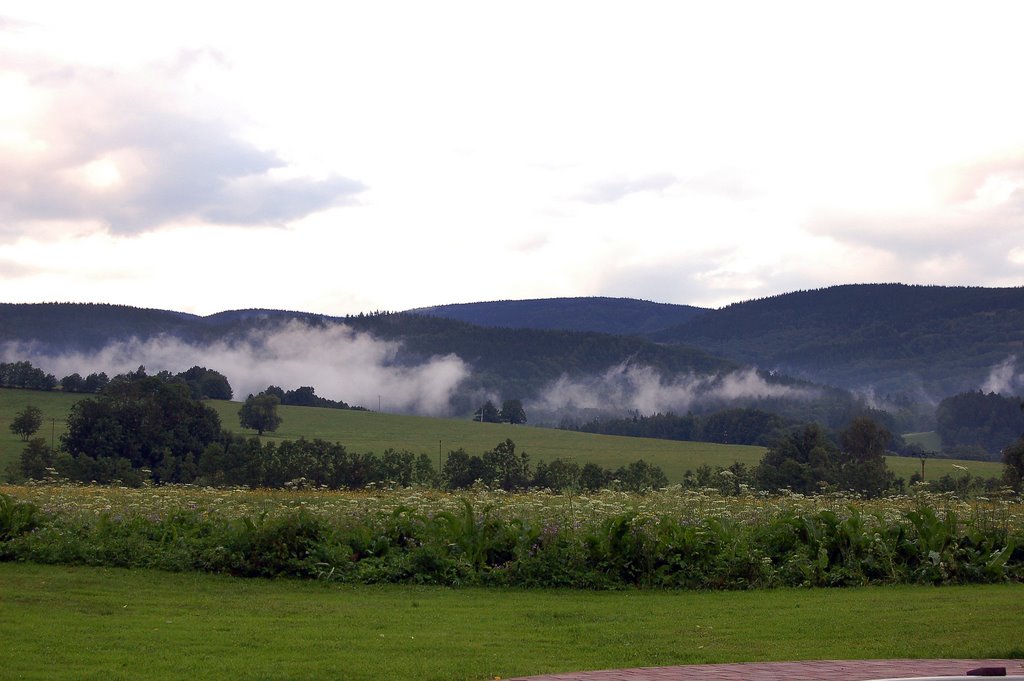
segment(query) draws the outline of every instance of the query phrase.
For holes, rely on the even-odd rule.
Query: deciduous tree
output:
[[[474,420],[489,423],[500,423],[502,419],[499,411],[492,401],[488,400],[485,404],[478,408],[474,414]]]
[[[33,405],[27,405],[22,411],[16,414],[9,427],[12,433],[21,436],[22,440],[27,442],[32,435],[39,430],[42,424],[42,410]]]
[[[279,398],[275,395],[264,393],[256,395],[249,395],[239,412],[239,420],[242,427],[256,430],[261,437],[264,432],[272,432],[276,430],[282,421],[277,412],[277,408],[280,402]]]
[[[1020,491],[1024,485],[1024,438],[1020,438],[1014,445],[1006,448],[1003,452],[1002,458],[1004,465],[1004,479],[1009,486],[1018,491]]]
[[[526,413],[521,401],[517,399],[513,399],[504,401],[500,415],[501,420],[510,424],[521,424],[526,423],[527,419]]]

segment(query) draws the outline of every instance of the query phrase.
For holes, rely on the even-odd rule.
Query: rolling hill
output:
[[[976,288],[874,284],[841,286],[792,293],[739,303],[695,317],[687,323],[648,335],[653,340],[696,347],[710,353],[810,380],[857,390],[872,390],[877,393],[904,393],[913,398],[928,398],[935,402],[947,395],[984,387],[993,368],[1024,353],[1024,288]]]
[[[512,300],[444,305],[408,310],[409,313],[446,318],[486,327],[522,328],[548,330],[583,331],[623,335],[642,335],[684,324],[708,310],[688,305],[676,305],[624,298],[592,297],[524,300]]]
[[[529,452],[532,463],[560,458],[584,463],[593,462],[607,468],[616,468],[641,458],[664,469],[671,483],[678,483],[687,469],[693,470],[702,465],[726,467],[736,461],[752,466],[756,465],[765,451],[762,447],[613,436],[504,424],[475,423],[467,419],[444,419],[309,407],[281,406],[283,421],[279,430],[263,437],[270,440],[319,439],[343,443],[352,451],[381,453],[388,448],[429,454],[433,458],[461,447],[474,454],[481,454],[506,438],[514,439],[520,451]],[[38,406],[44,413],[44,426],[37,435],[56,444],[66,429],[67,415],[72,405],[84,396],[57,392],[43,392],[0,388],[0,480],[4,480],[7,466],[17,459],[25,444],[7,428],[11,418],[29,404]],[[1002,466],[993,462],[935,459],[928,462],[928,477],[957,473],[954,464],[966,467],[972,475],[987,477],[1001,475]],[[238,431],[238,402],[213,400],[208,402],[218,413],[225,428]],[[906,479],[921,468],[917,458],[889,457],[888,464],[898,476]]]
[[[104,305],[50,304],[46,305],[0,305],[0,361],[28,360],[38,364],[48,358],[96,353],[116,343],[177,339],[189,345],[177,354],[188,354],[190,347],[209,347],[212,343],[227,351],[243,346],[258,349],[273,339],[288,347],[283,350],[299,357],[314,352],[333,362],[330,344],[348,342],[329,331],[343,328],[372,340],[350,342],[364,351],[355,362],[371,360],[380,371],[366,380],[381,380],[381,373],[391,376],[432,365],[437,358],[456,357],[467,373],[450,399],[450,414],[470,414],[483,399],[528,399],[563,377],[584,381],[626,365],[639,366],[661,377],[723,374],[741,369],[737,364],[685,346],[660,344],[645,339],[592,332],[532,329],[489,328],[437,317],[401,313],[362,315],[339,318],[305,313],[265,310],[230,311],[204,317],[173,312]],[[177,358],[185,366],[169,367],[179,372],[197,361],[184,356]],[[234,386],[241,379],[237,372],[246,370],[244,362],[229,379]],[[323,395],[352,402],[358,399],[346,394]],[[436,377],[427,370],[420,381],[428,383]],[[607,408],[625,411],[625,406],[608,403]],[[270,380],[287,384],[286,376]],[[152,370],[166,368],[146,362]]]
[[[859,407],[847,390],[862,393],[899,416],[904,430],[930,430],[933,406],[946,396],[980,388],[1021,393],[1024,386],[1024,288],[977,288],[865,284],[796,292],[739,303],[715,310],[613,298],[556,299],[445,305],[413,311],[340,317],[274,310],[236,310],[203,317],[175,312],[106,305],[0,305],[0,360],[11,361],[49,354],[94,352],[116,341],[173,337],[195,345],[218,343],[228,346],[294,326],[322,331],[344,327],[390,344],[383,362],[390,367],[423,367],[439,357],[457,357],[468,373],[451,396],[449,414],[470,414],[487,395],[496,399],[519,398],[547,408],[552,387],[564,380],[570,387],[558,398],[573,403],[584,419],[605,408],[612,412],[709,411],[737,398],[672,400],[696,386],[705,391],[718,389],[700,377],[734,375],[759,367],[754,398],[748,390],[742,406],[765,408],[798,419],[829,420],[810,400],[776,399],[788,390],[817,395],[831,415],[845,418]],[[342,393],[324,395],[358,404],[368,398]],[[562,416],[551,408],[546,423],[558,423]]]

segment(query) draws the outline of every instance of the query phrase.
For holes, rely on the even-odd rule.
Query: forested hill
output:
[[[293,320],[314,328],[343,323],[378,339],[401,342],[395,364],[416,365],[439,355],[455,354],[471,367],[473,375],[465,386],[467,396],[481,390],[507,396],[527,396],[563,375],[580,376],[599,374],[627,361],[649,367],[669,376],[680,374],[709,374],[737,369],[736,364],[687,347],[657,344],[641,338],[596,333],[548,330],[487,328],[442,318],[401,313],[361,315],[341,318],[304,313],[267,310],[230,311],[204,317],[173,312],[96,304],[44,304],[22,305],[0,304],[0,352],[9,342],[25,351],[14,357],[8,345],[7,360],[31,360],[39,356],[97,351],[108,344],[133,338],[143,341],[165,335],[198,345],[241,339],[255,333],[272,333]],[[471,408],[468,402],[457,408]]]
[[[736,304],[708,312],[674,328],[650,334],[652,340],[690,345],[720,356],[820,382],[851,388],[873,388],[882,392],[904,392],[915,396],[922,389],[934,398],[983,387],[993,367],[1016,358],[1024,360],[1024,288],[977,288],[877,284],[838,286],[824,289],[797,292]]]
[[[582,297],[484,302],[444,305],[410,310],[409,313],[453,319],[480,326],[495,327],[598,332],[620,335],[636,335],[650,333],[687,322],[707,310],[698,307],[660,303],[626,298]]]
[[[0,344],[13,343],[32,346],[40,354],[95,351],[114,341],[121,341],[133,338],[144,340],[164,335],[195,343],[212,342],[260,325],[298,319],[315,324],[331,318],[305,313],[270,310],[251,310],[224,312],[206,317],[180,312],[109,304],[65,303],[17,304],[0,303]]]

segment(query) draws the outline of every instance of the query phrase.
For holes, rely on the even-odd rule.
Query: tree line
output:
[[[95,372],[83,377],[78,372],[74,372],[58,380],[53,374],[49,374],[27,361],[20,361],[11,363],[0,363],[0,387],[50,391],[59,389],[64,392],[75,393],[95,394],[103,392],[111,381],[105,372]],[[219,399],[230,400],[233,394],[232,389],[226,377],[218,371],[198,366],[194,366],[188,370],[175,374],[165,371],[158,374],[163,380],[174,380],[185,384],[195,399]],[[128,372],[145,374],[145,368],[141,367],[135,372]]]
[[[979,390],[961,393],[942,400],[936,410],[936,429],[942,441],[943,448],[965,458],[995,459],[1003,449],[1015,442],[1024,432],[1024,414],[1020,397],[1002,395],[993,392],[985,393]]]
[[[538,487],[595,489],[613,484],[635,491],[666,486],[667,480],[661,468],[639,461],[614,471],[592,464],[583,465],[557,460],[532,466],[527,452],[516,453],[515,443],[509,439],[481,455],[470,455],[462,449],[449,452],[446,463],[438,471],[429,455],[389,449],[382,454],[349,452],[344,445],[316,439],[276,442],[238,435],[223,428],[218,413],[195,397],[187,382],[165,372],[149,376],[143,367],[116,377],[96,396],[80,400],[73,405],[57,451],[53,451],[43,438],[28,439],[41,425],[41,411],[29,405],[11,424],[29,442],[9,475],[15,479],[43,479],[54,476],[75,481],[137,485],[147,482],[265,487],[306,486],[355,489],[377,484],[405,486],[426,485],[457,489],[479,484],[510,490]],[[240,411],[240,426],[273,431],[281,420],[276,416],[277,394],[269,391],[249,398]]]
[[[499,410],[492,401],[488,400],[473,413],[473,420],[482,422],[495,423],[523,424],[527,422],[527,416],[521,400],[517,399],[504,400],[501,410]]]
[[[780,430],[798,424],[796,420],[754,408],[735,408],[699,416],[692,413],[678,415],[672,412],[654,414],[647,416],[635,413],[623,418],[598,418],[579,424],[566,420],[559,424],[561,428],[584,432],[635,437],[644,437],[683,441],[693,441],[766,446]]]
[[[338,409],[366,411],[365,407],[350,405],[342,400],[333,400],[316,395],[314,386],[303,386],[293,390],[285,390],[275,385],[271,385],[260,394],[275,395],[281,404],[291,406],[316,407]]]
[[[370,484],[429,485],[455,490],[479,484],[511,491],[532,488],[592,490],[610,486],[637,491],[667,486],[663,470],[641,460],[614,470],[563,460],[532,463],[527,452],[518,452],[511,438],[478,456],[461,449],[452,451],[438,470],[429,455],[388,449],[381,455],[352,453],[339,443],[303,439],[278,443],[237,435],[223,428],[217,412],[197,398],[184,377],[163,372],[150,376],[142,368],[113,378],[97,396],[80,400],[72,406],[58,452],[52,451],[43,438],[30,439],[12,473],[14,478],[42,479],[53,475],[82,482],[140,484],[144,482],[263,486],[308,485],[336,488],[359,488]],[[776,437],[755,469],[737,464],[713,471],[705,467],[683,478],[684,486],[715,486],[727,493],[741,491],[744,485],[767,491],[787,490],[807,494],[840,489],[875,496],[900,489],[899,482],[884,463],[892,433],[868,417],[858,417],[834,437],[815,423],[792,426]],[[1024,473],[1024,437],[1002,451],[1006,470],[1005,481],[1019,490]],[[12,421],[11,429],[27,440],[41,425],[41,412],[30,405]],[[279,400],[275,394],[261,393],[274,408]],[[244,405],[239,423],[247,427]]]

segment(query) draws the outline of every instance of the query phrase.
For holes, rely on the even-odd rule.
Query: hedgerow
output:
[[[5,488],[0,497],[0,557],[5,560],[202,571],[250,577],[293,577],[352,583],[402,583],[602,588],[642,587],[720,589],[881,584],[951,584],[1024,581],[1024,504],[1014,499],[961,501],[951,496],[923,493],[870,501],[852,496],[753,495],[726,498],[711,490],[695,492],[673,487],[644,495],[608,491],[587,495],[540,493],[513,494],[480,489],[457,495],[416,488],[368,492],[235,490],[166,486],[136,489],[106,487],[43,485]]]

